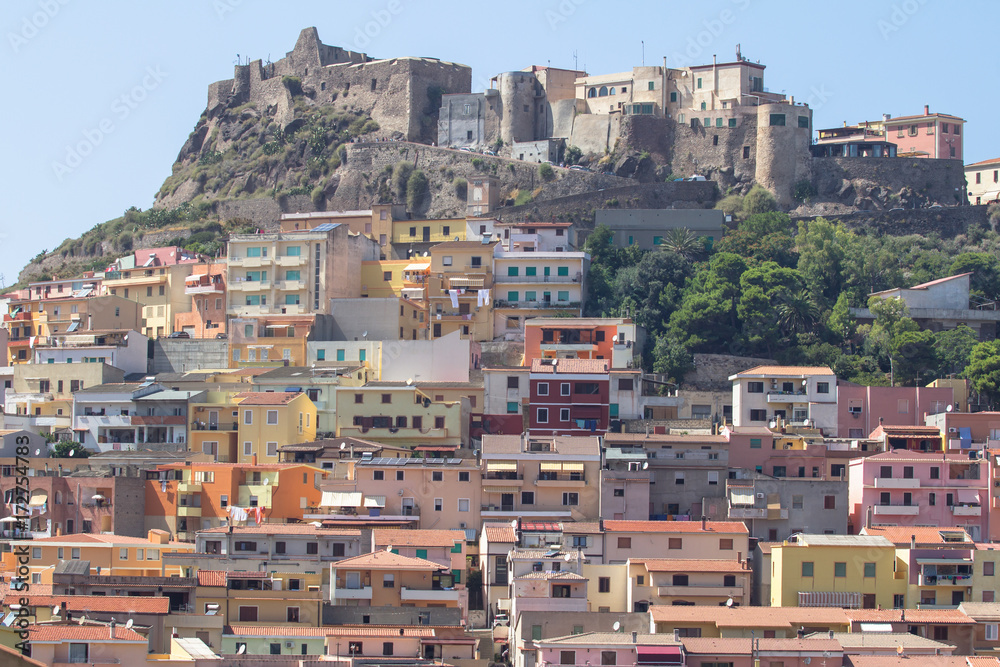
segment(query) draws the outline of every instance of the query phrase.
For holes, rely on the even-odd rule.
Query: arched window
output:
[[[598,95],[601,97],[609,95],[608,94],[608,89],[606,86],[602,86],[599,91]]]
[[[616,94],[616,90],[615,87],[611,87],[609,91],[610,96],[611,95],[615,95]]]
[[[61,491],[56,491],[55,494],[55,504],[57,505],[61,505],[62,503],[62,495]]]
[[[595,88],[591,88],[590,90],[589,88],[588,96],[589,98],[593,98],[597,96],[597,89]]]

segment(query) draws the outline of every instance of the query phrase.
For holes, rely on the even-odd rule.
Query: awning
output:
[[[488,461],[486,468],[488,472],[517,472],[517,462],[497,461]]]
[[[638,664],[645,665],[679,665],[683,664],[681,646],[636,646],[637,658]]]
[[[431,267],[429,263],[416,263],[407,265],[404,269],[405,272],[414,271],[422,271],[427,270]]]
[[[852,608],[856,609],[861,607],[861,593],[855,592],[798,592],[798,607],[829,607]]]
[[[457,446],[441,445],[418,445],[413,448],[414,451],[431,452],[454,452],[457,448]]]
[[[483,488],[483,493],[504,494],[516,493],[521,491],[520,487],[513,486],[509,487],[498,487],[488,486]]]
[[[958,500],[962,503],[979,503],[980,501],[979,491],[974,489],[958,489]]]
[[[860,626],[861,632],[893,633],[893,629],[891,623],[861,623]]]
[[[386,496],[365,496],[363,506],[367,508],[384,508],[386,504]]]
[[[497,601],[497,606],[499,610],[509,610],[511,605],[510,599],[506,598],[502,598]]]
[[[563,471],[568,472],[584,472],[584,464],[581,462],[567,462],[562,464]]]
[[[320,505],[324,507],[362,507],[362,492],[336,492],[324,491],[322,494]]]
[[[29,501],[29,506],[40,506],[44,505],[47,501],[47,493],[43,490],[37,490],[33,491]]]
[[[276,324],[274,325],[266,325],[265,329],[266,328],[270,329],[287,328],[294,326],[295,325],[289,324]]]
[[[561,472],[563,469],[563,464],[559,462],[541,462],[539,467],[540,471],[545,472]]]
[[[734,506],[754,506],[755,498],[753,490],[732,490],[730,493],[730,503]]]
[[[196,274],[194,275],[188,276],[185,280],[186,283],[195,283],[200,282],[201,278],[206,277],[206,274]]]

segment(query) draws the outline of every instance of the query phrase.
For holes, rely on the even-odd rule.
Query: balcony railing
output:
[[[875,478],[875,488],[898,489],[915,489],[920,488],[920,480],[916,478]]]
[[[494,308],[519,309],[575,309],[581,306],[580,301],[522,301],[494,300]]]
[[[405,601],[412,600],[435,601],[457,601],[460,596],[459,590],[453,589],[424,590],[402,587],[400,591],[400,598]]]
[[[750,508],[734,507],[729,510],[729,518],[734,520],[753,519],[767,519],[767,508]]]
[[[981,516],[982,512],[981,506],[953,506],[952,511],[955,516]]]
[[[234,422],[209,423],[201,422],[194,422],[192,425],[192,429],[196,431],[238,431],[238,423]]]
[[[917,505],[895,505],[889,504],[887,505],[877,505],[873,506],[873,511],[875,515],[889,515],[912,516],[917,516],[921,508]]]
[[[572,276],[522,276],[496,275],[494,279],[495,283],[550,284],[570,284],[579,283],[581,279],[581,274],[577,273]]]

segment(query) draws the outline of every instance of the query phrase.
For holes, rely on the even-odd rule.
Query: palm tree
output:
[[[704,244],[700,240],[689,228],[677,227],[667,231],[659,246],[662,250],[672,252],[690,261],[698,258],[704,251]]]
[[[819,317],[819,308],[808,289],[802,289],[795,293],[786,292],[781,295],[775,309],[779,324],[782,329],[790,333],[807,332],[816,323]]]

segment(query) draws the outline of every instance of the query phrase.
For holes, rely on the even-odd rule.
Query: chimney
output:
[[[674,628],[674,641],[676,642],[680,642],[680,629],[678,628]]]
[[[912,549],[916,549],[916,539],[915,535],[911,535],[910,548]]]
[[[707,530],[707,517],[703,514],[701,518],[702,529],[703,531]]]
[[[829,638],[832,639],[834,638],[834,634],[835,634],[833,630],[830,630],[829,633]]]
[[[929,115],[929,105],[924,105],[924,115],[927,116]]]
[[[797,631],[797,639],[801,640],[804,639],[805,633],[804,627],[800,627]]]
[[[633,631],[632,634],[632,643],[635,644],[637,643],[637,639],[638,635],[637,631]]]
[[[109,625],[109,638],[113,640],[115,637],[115,631],[116,623],[113,617]]]

